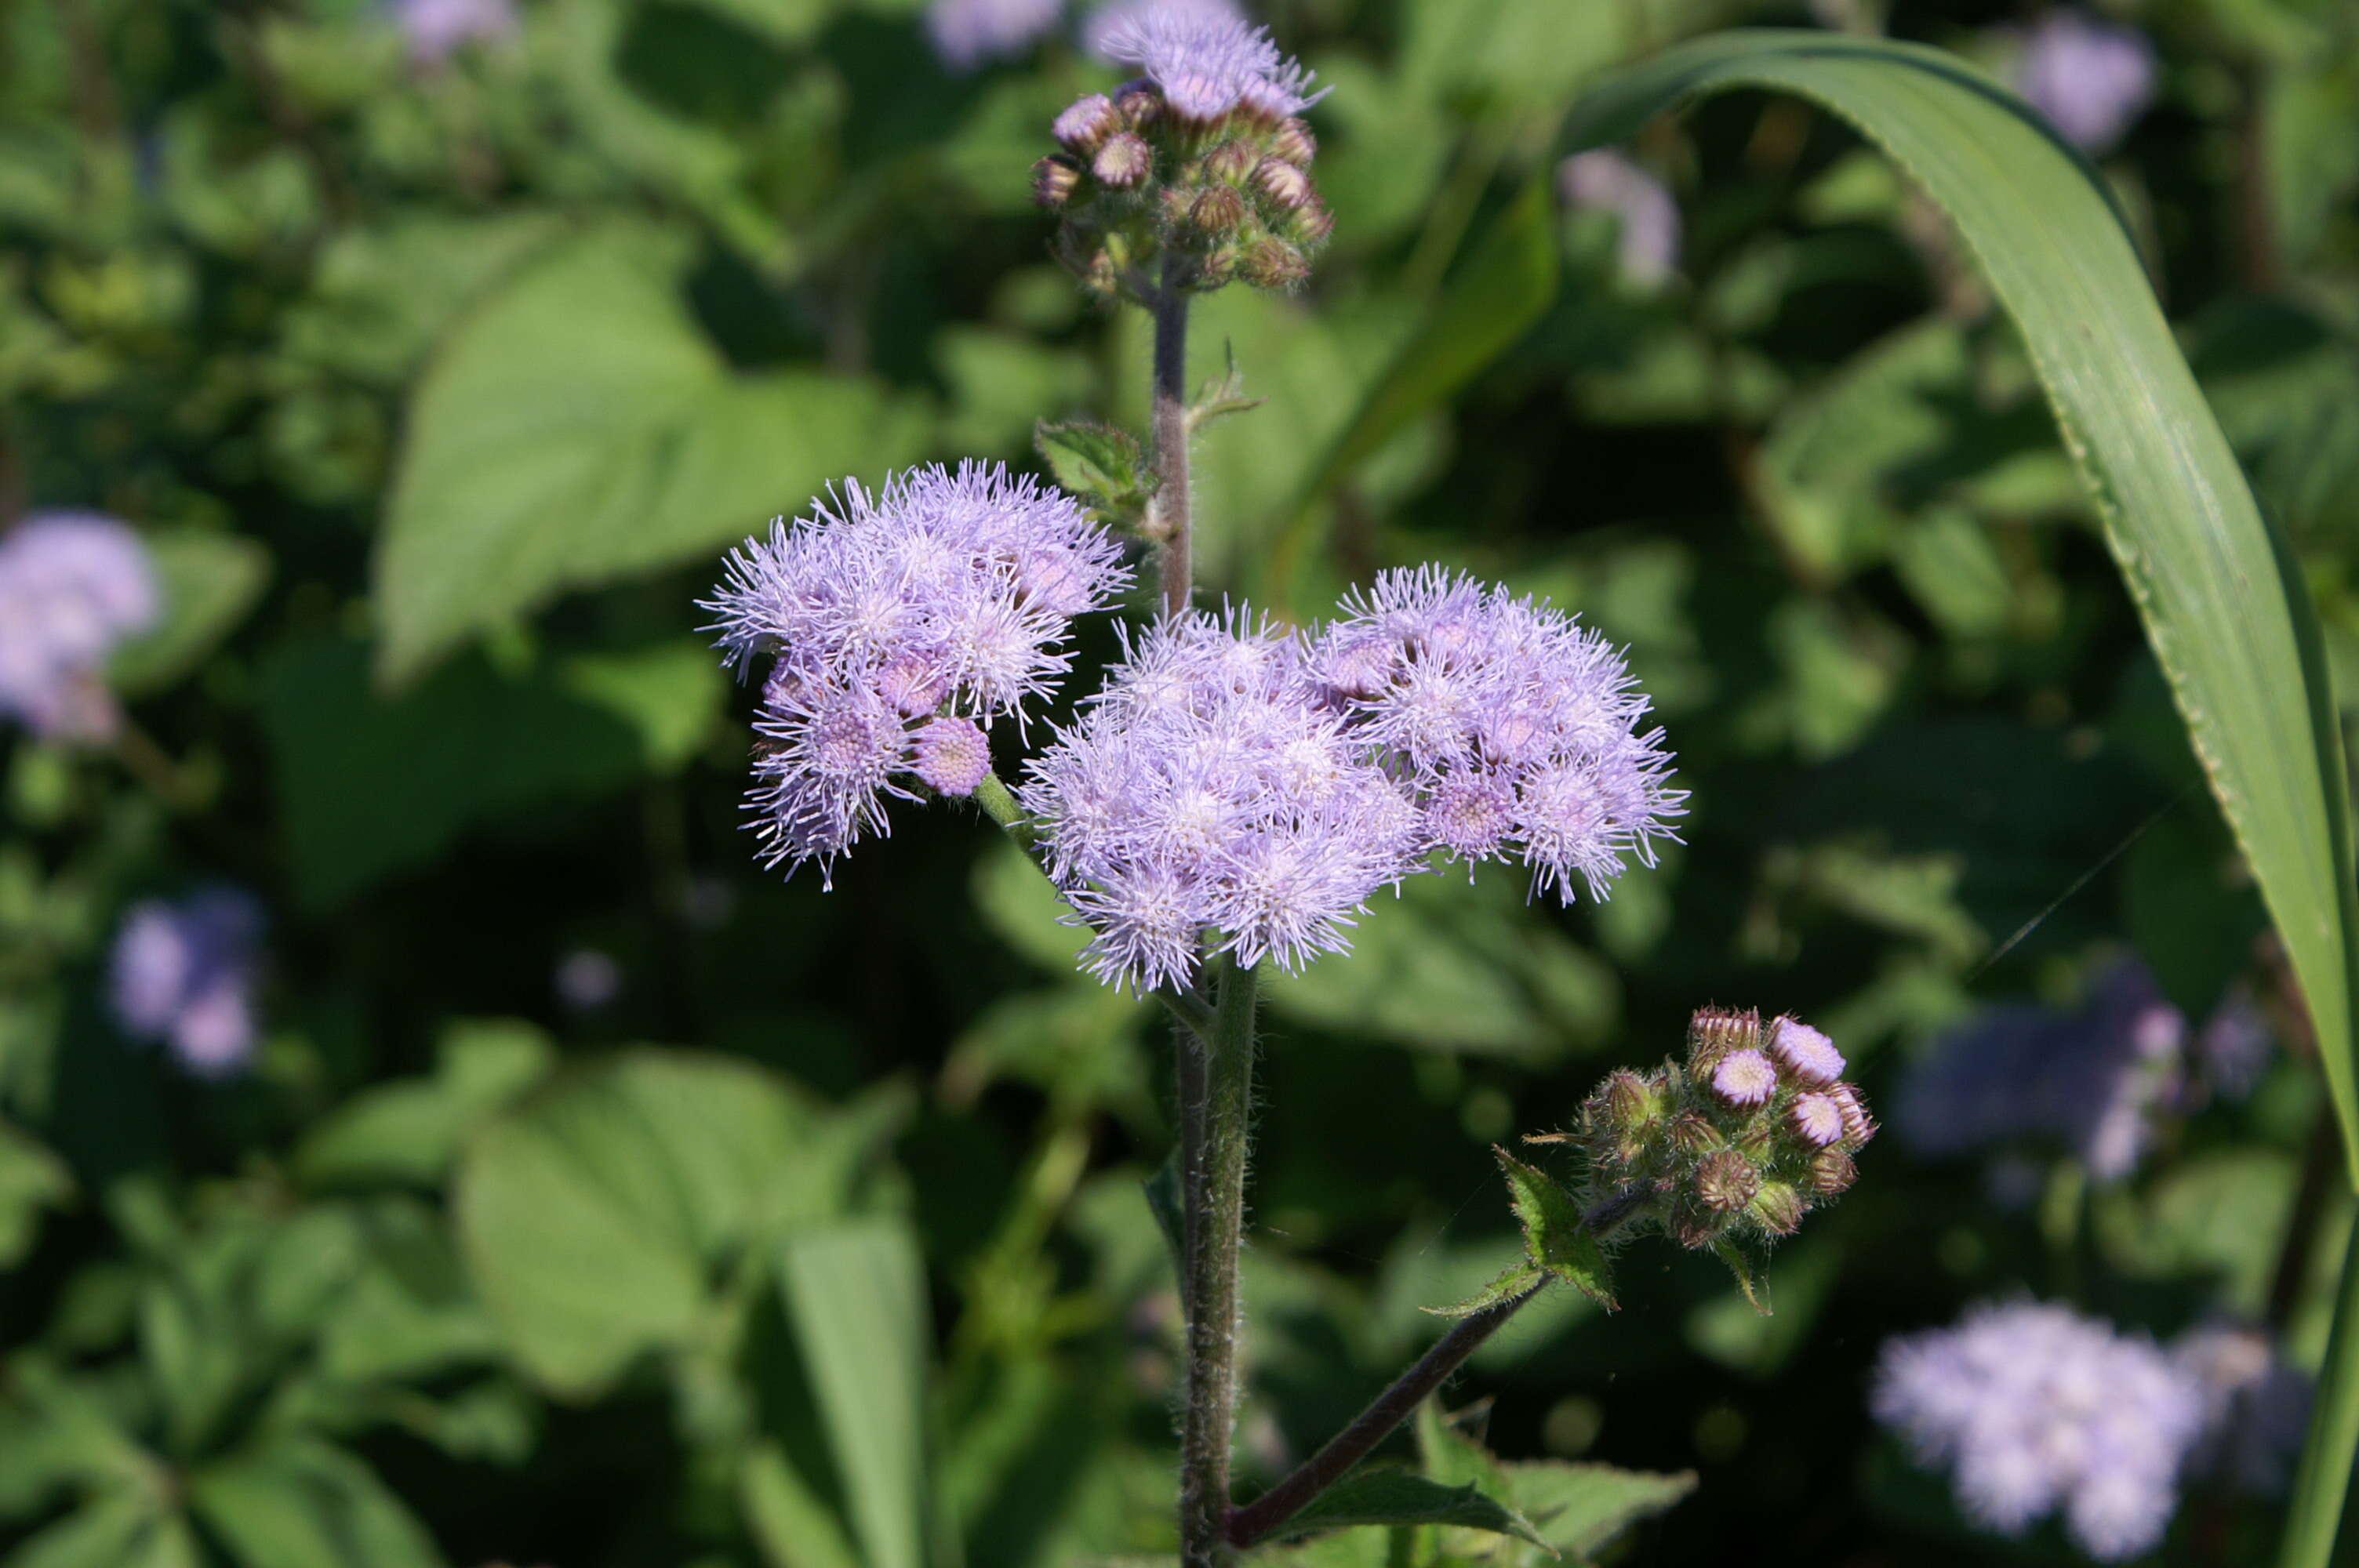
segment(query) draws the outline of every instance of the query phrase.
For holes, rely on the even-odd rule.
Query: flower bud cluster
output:
[[[1854,1156],[1877,1130],[1856,1088],[1842,1079],[1844,1059],[1823,1033],[1785,1015],[1765,1025],[1756,1012],[1705,1009],[1692,1017],[1687,1060],[1643,1074],[1624,1068],[1610,1075],[1582,1105],[1571,1139],[1587,1154],[1592,1201],[1635,1200],[1682,1246],[1697,1249],[1728,1239],[1772,1238],[1791,1235],[1808,1211],[1843,1193],[1857,1176]]]
[[[817,860],[825,879],[834,859],[865,834],[886,832],[886,799],[917,797],[908,779],[947,795],[972,795],[990,768],[987,726],[1049,691],[1069,665],[1067,639],[1073,616],[1104,607],[1129,579],[1115,541],[1063,492],[995,465],[963,463],[954,472],[936,465],[890,477],[879,493],[847,481],[840,496],[733,554],[723,588],[701,606],[714,613],[719,643],[741,676],[758,654],[774,655],[763,691],[750,812],[770,865]]]
[[[1299,114],[1318,100],[1301,66],[1282,56],[1266,31],[1232,17],[1190,6],[1149,9],[1114,30],[1105,46],[1112,58],[1140,67],[1141,75],[1107,94],[1087,94],[1059,115],[1051,130],[1063,150],[1035,165],[1034,195],[1040,207],[1062,214],[1055,252],[1093,294],[1108,298],[1160,276],[1169,285],[1203,291],[1238,279],[1261,287],[1286,287],[1307,277],[1310,256],[1333,226],[1309,173],[1317,143]]]

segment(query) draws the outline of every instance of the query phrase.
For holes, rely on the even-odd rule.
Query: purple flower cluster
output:
[[[2214,1322],[2191,1329],[2172,1345],[2173,1355],[2201,1381],[2207,1400],[2205,1432],[2190,1462],[2192,1470],[2222,1478],[2244,1491],[2263,1497],[2285,1491],[2307,1435],[2314,1395],[2313,1380],[2285,1358],[2266,1331],[2228,1322]]]
[[[1467,862],[1517,857],[1534,871],[1535,885],[1570,903],[1576,876],[1601,900],[1630,855],[1651,866],[1656,838],[1676,838],[1666,820],[1681,814],[1685,792],[1668,787],[1670,757],[1658,730],[1638,730],[1649,705],[1612,645],[1563,613],[1434,567],[1384,573],[1368,591],[1345,600],[1345,616],[1323,633],[1310,654],[1310,671],[1325,697],[1414,791],[1429,841]]]
[[[2247,1001],[2230,1000],[2206,1027],[2202,1039],[2212,1043],[2190,1053],[2187,1019],[2164,999],[2151,972],[2135,960],[2122,960],[2104,970],[2083,1006],[2069,1012],[2025,1003],[1993,1007],[1941,1037],[1930,1053],[1914,1062],[1899,1087],[1895,1119],[1905,1140],[1922,1152],[1939,1156],[2024,1138],[2054,1140],[2081,1160],[2098,1181],[2117,1181],[2136,1169],[2162,1116],[2193,1103],[2196,1073],[2224,1094],[2249,1089],[2267,1045],[2266,1032]]]
[[[408,43],[412,59],[421,64],[439,64],[468,43],[495,41],[514,37],[520,24],[512,0],[393,0],[394,16]]]
[[[262,907],[252,896],[235,888],[212,886],[177,902],[146,900],[130,909],[115,938],[110,965],[113,1008],[124,1030],[136,1037],[163,1041],[186,1069],[200,1076],[222,1076],[237,1070],[250,1054],[256,1039],[252,1000],[263,922]]]
[[[1110,0],[1093,9],[1082,27],[1082,47],[1094,57],[1113,64],[1117,59],[1111,47],[1121,31],[1154,14],[1198,16],[1215,23],[1245,25],[1250,20],[1237,0]]]
[[[1104,607],[1129,579],[1116,543],[1066,494],[1003,468],[967,462],[952,471],[938,466],[901,472],[875,493],[849,481],[811,515],[733,553],[722,589],[702,606],[715,613],[719,643],[741,675],[759,654],[776,655],[764,685],[751,809],[770,865],[817,860],[826,880],[833,860],[865,834],[886,832],[886,799],[917,797],[903,780],[913,777],[945,795],[971,795],[989,769],[987,726],[1049,691],[1069,665],[1066,639],[1073,616]]]
[[[1678,205],[1668,188],[1646,169],[1621,154],[1609,150],[1596,150],[1570,156],[1559,166],[1559,195],[1568,207],[1610,212],[1619,220],[1618,259],[1624,276],[1636,284],[1654,285],[1667,277],[1677,265],[1680,250],[1681,219]]]
[[[927,13],[926,27],[936,53],[945,65],[957,71],[971,70],[988,60],[1014,57],[1057,26],[1063,11],[1063,0],[933,0]]]
[[[1971,1515],[2000,1534],[2018,1535],[2049,1512],[2060,1510],[2071,1537],[2092,1557],[2109,1562],[2137,1556],[2160,1541],[2175,1509],[2177,1476],[2205,1426],[2207,1393],[2203,1379],[2145,1336],[2126,1335],[2061,1307],[2018,1302],[1978,1305],[1952,1328],[1904,1336],[1886,1343],[1879,1358],[1872,1400],[1875,1415],[1909,1442],[1921,1463],[1951,1469],[1958,1498]]]
[[[1320,953],[1345,947],[1344,931],[1375,890],[1413,871],[1422,847],[1414,806],[1307,677],[1300,643],[1290,634],[1252,623],[1242,611],[1225,619],[1198,613],[1160,622],[1130,649],[1081,720],[1034,762],[1020,799],[1040,826],[1050,872],[1093,935],[1084,963],[1101,980],[1142,990],[1190,979],[1207,929],[1217,949],[1249,966],[1266,957],[1290,971]]]
[[[2072,143],[2093,154],[2105,151],[2116,144],[2149,102],[2154,88],[2156,63],[2152,46],[2143,34],[2071,9],[2049,12],[2029,32],[2017,67],[2017,86],[2026,98]]]
[[[105,659],[118,643],[154,625],[160,611],[159,592],[148,554],[135,531],[114,519],[92,514],[54,511],[31,516],[0,538],[0,717],[16,719],[41,735],[71,739],[102,739],[113,732],[118,715],[100,676]]]
[[[1311,74],[1279,49],[1266,30],[1213,5],[1169,3],[1141,6],[1105,27],[1095,42],[1112,61],[1136,66],[1175,117],[1186,124],[1209,126],[1239,110],[1273,124],[1301,113],[1326,94],[1310,89]]]

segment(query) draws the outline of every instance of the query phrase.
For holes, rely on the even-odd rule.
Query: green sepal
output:
[[[1527,1256],[1532,1266],[1571,1284],[1607,1311],[1616,1310],[1610,1267],[1575,1198],[1544,1172],[1518,1161],[1503,1147],[1495,1145],[1494,1152],[1509,1184],[1515,1211],[1525,1233]]]
[[[1730,1270],[1747,1303],[1759,1314],[1769,1317],[1773,1311],[1768,1299],[1766,1258],[1752,1255],[1737,1243],[1723,1238],[1712,1242],[1712,1250]]]
[[[1354,1526],[1444,1526],[1484,1530],[1517,1539],[1555,1552],[1519,1512],[1480,1491],[1475,1485],[1448,1486],[1403,1468],[1375,1467],[1348,1475],[1293,1516],[1278,1531],[1280,1538]]]
[[[1159,481],[1147,464],[1140,443],[1126,431],[1093,421],[1040,421],[1036,425],[1033,444],[1059,485],[1089,503],[1111,526],[1130,527],[1136,525]]]

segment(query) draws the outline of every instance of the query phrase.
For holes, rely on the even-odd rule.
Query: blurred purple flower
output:
[[[243,1066],[256,1042],[251,1000],[264,919],[260,903],[240,889],[218,886],[201,890],[176,903],[148,899],[131,908],[118,932],[112,953],[111,985],[114,1011],[124,1030],[136,1037],[163,1041],[188,1071],[205,1076],[225,1076]]]
[[[935,51],[945,66],[959,72],[971,71],[989,60],[1015,57],[1055,27],[1062,15],[1064,0],[931,0],[925,23]]]
[[[1629,856],[1652,865],[1656,838],[1675,838],[1668,820],[1681,814],[1685,792],[1667,787],[1670,761],[1659,730],[1638,730],[1649,706],[1621,658],[1603,639],[1558,611],[1434,567],[1382,573],[1369,589],[1344,600],[1345,616],[1323,633],[1310,654],[1310,668],[1327,699],[1416,791],[1430,843],[1470,862],[1518,856],[1534,873],[1534,885],[1569,902],[1576,876],[1601,900]]]
[[[2216,1092],[2234,1100],[2246,1097],[2257,1084],[2275,1053],[2275,1040],[2266,1019],[2247,987],[2238,984],[2224,996],[2197,1035],[2194,1051],[2204,1079]]]
[[[2192,1470],[2219,1476],[2248,1493],[2268,1497],[2285,1492],[2307,1435],[2314,1390],[2311,1378],[2287,1361],[2265,1330],[2221,1321],[2201,1325],[2182,1336],[2172,1346],[2173,1353],[2201,1382],[2207,1400],[2205,1431],[2190,1464]]]
[[[1197,613],[1160,622],[1129,649],[1082,719],[1033,763],[1020,798],[1040,825],[1050,871],[1093,935],[1084,965],[1106,983],[1144,990],[1192,977],[1203,931],[1243,965],[1270,957],[1288,971],[1349,944],[1344,933],[1371,894],[1415,871],[1419,843],[1414,806],[1306,677],[1297,640],[1236,613],[1225,619]]]
[[[421,64],[440,64],[467,43],[496,41],[515,37],[520,23],[512,0],[391,0],[395,18],[408,43],[412,59]]]
[[[1111,64],[1118,59],[1112,51],[1112,42],[1122,30],[1153,12],[1200,16],[1216,24],[1246,24],[1251,19],[1237,0],[1110,0],[1095,7],[1082,25],[1082,45],[1092,55]]]
[[[2159,1542],[2176,1509],[2179,1472],[2204,1426],[2208,1396],[2201,1378],[2150,1341],[2057,1306],[2020,1302],[1976,1305],[1955,1326],[1887,1340],[1879,1357],[1872,1399],[1874,1414],[1909,1444],[1920,1464],[1949,1469],[1960,1504],[1975,1519],[2004,1535],[2020,1535],[2043,1515],[2060,1510],[2072,1539],[2093,1557],[2108,1562],[2136,1556]]]
[[[113,517],[80,512],[50,512],[32,515],[0,537],[0,717],[15,718],[38,734],[64,739],[100,740],[112,734],[119,716],[102,681],[104,660],[121,640],[153,627],[160,611],[160,597],[150,557],[136,532]]]
[[[2116,144],[2151,100],[2157,65],[2152,46],[2143,33],[2072,10],[2055,10],[2041,17],[2025,38],[2015,82],[2024,97],[2070,140],[2091,154],[2104,153]]]
[[[710,601],[719,644],[742,676],[759,655],[774,656],[764,684],[750,808],[767,864],[818,862],[824,881],[835,859],[865,834],[886,832],[886,799],[917,797],[908,780],[922,779],[947,794],[980,782],[973,747],[950,756],[962,732],[929,728],[938,717],[962,717],[982,729],[1051,690],[1067,668],[1071,617],[1104,606],[1129,579],[1114,540],[1063,492],[992,463],[908,470],[873,493],[853,481],[789,528],[782,522],[731,555],[723,585]]]
[[[1241,108],[1274,123],[1301,113],[1326,94],[1310,90],[1313,75],[1280,51],[1266,30],[1210,6],[1167,2],[1142,6],[1107,28],[1101,42],[1103,54],[1115,62],[1136,66],[1160,92],[1171,112],[1183,122],[1211,124]]]
[[[612,1003],[621,992],[623,979],[622,968],[612,955],[600,949],[582,948],[569,952],[559,961],[552,982],[559,1000],[567,1009],[579,1012],[595,1011]]]
[[[1681,233],[1680,211],[1668,188],[1649,172],[1617,151],[1597,150],[1570,156],[1559,166],[1558,181],[1560,199],[1569,207],[1611,212],[1619,220],[1619,263],[1624,275],[1634,283],[1651,286],[1669,276],[1679,262]]]

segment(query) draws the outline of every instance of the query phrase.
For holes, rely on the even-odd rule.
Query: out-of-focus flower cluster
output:
[[[751,806],[769,865],[816,860],[826,879],[835,857],[866,834],[887,832],[886,800],[915,797],[912,779],[947,795],[971,795],[990,769],[987,727],[1049,692],[1066,670],[1071,618],[1104,607],[1129,579],[1116,543],[1064,493],[995,464],[908,470],[873,492],[852,481],[808,517],[734,552],[722,590],[709,602],[720,644],[741,675],[760,655],[773,658],[763,687]]]
[[[2119,1180],[2136,1170],[2163,1119],[2192,1108],[2212,1092],[2237,1098],[2249,1091],[2268,1057],[2267,1026],[2245,992],[2233,991],[2199,1032],[2190,1033],[2186,1016],[2164,999],[2151,972],[2135,959],[2124,959],[2104,970],[2082,1006],[2069,1012],[2024,1003],[1990,1008],[1941,1037],[1910,1069],[1899,1087],[1893,1121],[1908,1143],[1923,1153],[1943,1155],[2023,1140],[2053,1141],[2080,1160],[2101,1181]]]
[[[520,26],[513,0],[393,0],[392,13],[407,42],[413,60],[423,65],[440,64],[466,44],[490,42],[514,38]]]
[[[1333,226],[1309,173],[1317,142],[1299,115],[1319,99],[1307,71],[1280,52],[1267,33],[1212,5],[1145,5],[1106,27],[1099,41],[1106,55],[1140,73],[1111,92],[1084,95],[1058,116],[1051,130],[1063,150],[1035,166],[1035,198],[1043,208],[1061,213],[1056,253],[1093,293],[1104,297],[1169,287],[1209,290],[1238,278],[1263,287],[1283,287],[1307,277],[1310,256]]]
[[[927,31],[938,56],[952,70],[970,71],[989,59],[1013,57],[1056,27],[1064,12],[1063,0],[934,0],[926,16]]]
[[[110,979],[114,1011],[121,1026],[134,1037],[162,1042],[189,1072],[208,1076],[226,1075],[245,1065],[256,1039],[253,1000],[264,921],[262,907],[251,895],[234,888],[215,885],[175,902],[145,900],[127,912],[113,946]]]
[[[1845,1059],[1824,1033],[1787,1016],[1764,1024],[1757,1012],[1705,1009],[1691,1019],[1687,1059],[1644,1073],[1624,1068],[1611,1074],[1582,1105],[1569,1138],[1587,1157],[1588,1203],[1636,1202],[1636,1220],[1653,1219],[1686,1248],[1791,1235],[1810,1209],[1842,1194],[1856,1178],[1855,1156],[1877,1130],[1856,1087],[1843,1080]]]
[[[1670,760],[1659,730],[1639,730],[1649,703],[1610,643],[1560,612],[1435,567],[1383,573],[1367,592],[1346,599],[1343,617],[1320,636],[1309,661],[1321,693],[1413,791],[1430,844],[1468,862],[1516,858],[1533,870],[1535,885],[1570,902],[1576,877],[1602,900],[1629,855],[1652,865],[1655,838],[1671,837],[1667,819],[1680,815],[1685,795],[1666,784]]]
[[[2169,1347],[2057,1305],[2020,1301],[1979,1304],[1952,1327],[1898,1336],[1886,1344],[1879,1357],[1872,1402],[1877,1419],[1907,1440],[1921,1464],[1950,1471],[1960,1504],[1975,1520],[2002,1534],[2020,1535],[2049,1513],[2060,1512],[2070,1535],[2091,1557],[2110,1562],[2138,1556],[2159,1543],[2172,1518],[2181,1475],[2206,1471],[2256,1492],[2281,1488],[2301,1441],[2310,1397],[2308,1385],[2256,1331],[2216,1325],[2197,1328]]]
[[[1225,620],[1199,614],[1158,623],[1114,670],[1084,718],[1034,762],[1020,798],[1041,827],[1049,870],[1093,935],[1084,963],[1106,982],[1147,989],[1191,979],[1204,930],[1216,932],[1215,947],[1249,966],[1267,957],[1288,970],[1345,945],[1343,932],[1372,893],[1417,870],[1423,843],[1411,801],[1313,687],[1295,636],[1251,623],[1242,611]]]
[[[2145,108],[2153,93],[2157,66],[2153,46],[2142,33],[2069,8],[2048,12],[2024,37],[2015,81],[2023,96],[2070,140],[2090,153],[2102,153],[2115,146]]]
[[[13,718],[41,735],[66,740],[103,740],[113,733],[120,717],[102,677],[104,662],[120,642],[153,627],[161,609],[158,587],[147,552],[134,531],[115,519],[92,514],[56,512],[32,515],[0,537],[0,717]]]
[[[1662,181],[1623,154],[1608,149],[1599,149],[1569,156],[1558,168],[1559,197],[1568,208],[1610,214],[1618,221],[1618,259],[1622,275],[1633,284],[1650,287],[1663,281],[1676,268],[1680,252],[1681,219],[1677,201]]]

